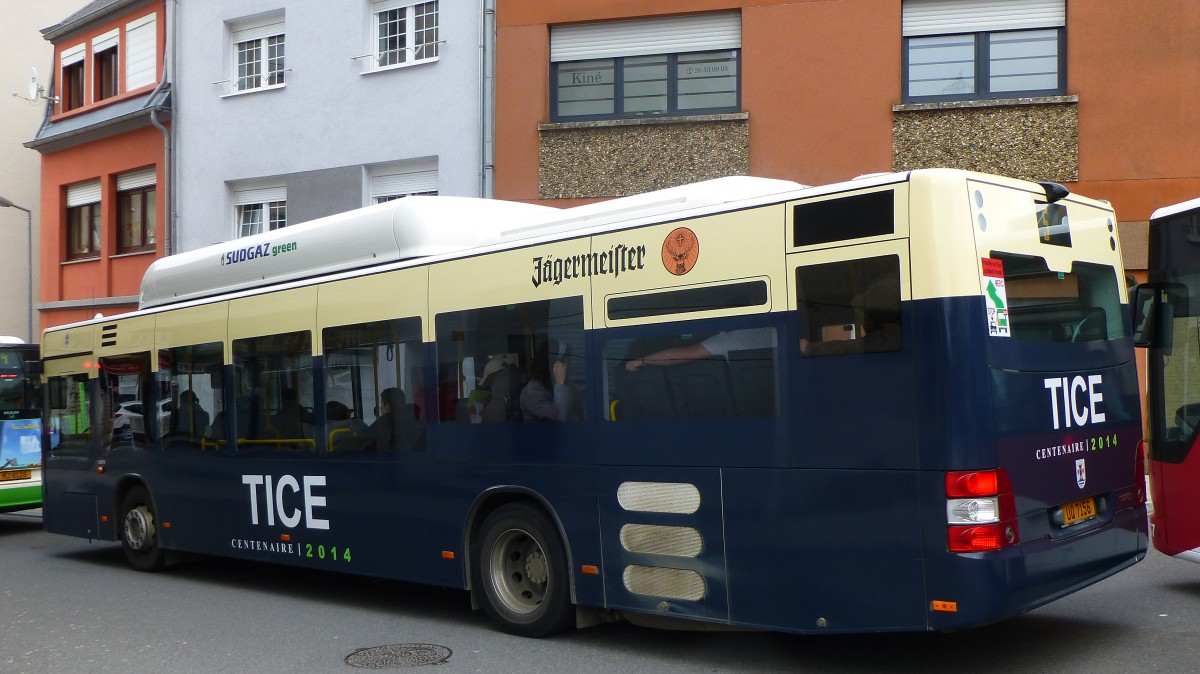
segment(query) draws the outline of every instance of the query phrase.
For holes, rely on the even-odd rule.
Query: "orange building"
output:
[[[1145,222],[1154,208],[1200,195],[1200,153],[1195,152],[1200,107],[1185,104],[1200,76],[1200,44],[1190,38],[1200,27],[1200,3],[1178,0],[896,0],[663,0],[651,3],[622,0],[504,0],[497,8],[495,196],[565,206],[723,175],[747,174],[821,184],[874,172],[946,166],[1063,183],[1084,195],[1111,200],[1119,217],[1123,249],[1129,269],[1145,269]]]
[[[42,328],[136,308],[142,274],[152,261],[169,251],[166,186],[169,142],[170,88],[163,76],[165,33],[165,6],[161,0],[95,0],[58,24],[41,32],[55,47],[51,108],[35,139],[25,144],[42,154],[40,289],[38,307]]]

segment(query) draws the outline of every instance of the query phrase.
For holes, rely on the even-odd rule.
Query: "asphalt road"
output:
[[[127,569],[118,546],[44,533],[36,512],[0,516],[0,672],[11,674],[31,672],[208,673],[226,672],[305,673],[365,671],[345,661],[362,648],[391,647],[355,654],[367,664],[387,664],[370,656],[442,660],[442,664],[413,666],[413,671],[462,672],[957,672],[1115,672],[1200,671],[1200,566],[1154,553],[1134,568],[1046,607],[996,625],[952,634],[891,634],[840,636],[799,636],[763,633],[661,631],[617,622],[538,641],[513,637],[494,631],[482,613],[471,611],[466,593],[377,580],[205,557],[191,559],[153,575]],[[427,645],[438,648],[403,648],[399,645]]]

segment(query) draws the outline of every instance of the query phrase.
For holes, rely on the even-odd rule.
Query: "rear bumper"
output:
[[[1149,544],[1145,506],[1139,506],[1118,511],[1107,525],[1074,536],[1057,539],[1042,537],[996,552],[947,555],[930,563],[931,571],[927,585],[930,603],[928,627],[933,630],[952,630],[986,624],[1028,611],[1084,588],[1131,566],[1144,558]],[[934,601],[951,602],[956,609],[952,612],[931,610]]]

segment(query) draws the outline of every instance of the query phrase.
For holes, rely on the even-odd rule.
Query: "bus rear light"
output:
[[[946,473],[945,480],[948,546],[951,552],[976,552],[996,550],[1018,543],[1015,504],[1011,483],[1005,471],[1000,469],[973,471],[954,471]]]
[[[996,497],[988,498],[962,499],[947,499],[947,524],[995,523],[999,521],[999,503]]]
[[[948,543],[950,551],[955,553],[993,551],[1014,544],[1017,540],[1017,536],[1015,523],[1008,522],[992,524],[967,526],[948,526]]]
[[[953,498],[967,498],[977,496],[992,496],[1012,490],[1006,473],[999,469],[980,471],[955,471],[946,473],[946,496]]]

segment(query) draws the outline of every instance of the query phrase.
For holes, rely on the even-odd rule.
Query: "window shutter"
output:
[[[157,40],[156,15],[151,14],[126,24],[126,90],[130,91],[154,83],[156,79]]]
[[[269,19],[265,19],[251,23],[238,23],[232,32],[233,43],[236,44],[250,40],[259,39],[284,34],[285,26],[282,16],[275,15]]]
[[[436,170],[421,171],[373,176],[371,180],[371,200],[386,196],[410,194],[421,192],[434,192],[438,190],[438,174]]]
[[[555,62],[615,57],[741,48],[740,13],[724,12],[674,17],[662,17],[602,23],[553,26],[551,32],[551,61]]]
[[[123,174],[117,175],[117,190],[122,191],[140,188],[150,186],[156,184],[156,167],[150,167],[148,168]]]
[[[1065,0],[990,0],[983,2],[976,0],[904,0],[902,23],[903,36],[907,37],[927,35],[1038,28],[1062,27],[1066,25]]]
[[[101,201],[101,183],[99,179],[95,179],[87,182],[71,185],[67,187],[67,207],[74,207],[92,203],[97,203]]]
[[[239,190],[235,189],[233,193],[233,205],[238,206],[252,204],[259,204],[280,201],[286,201],[287,197],[287,190],[285,185],[280,185],[276,186],[271,186]]]
[[[119,34],[119,29],[113,29],[97,37],[92,40],[92,51],[95,53],[118,46]]]
[[[60,59],[61,68],[83,61],[86,49],[86,42],[66,49],[61,52]]]

